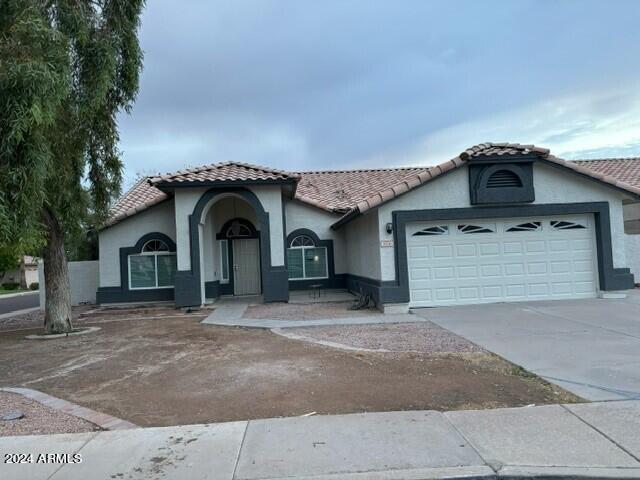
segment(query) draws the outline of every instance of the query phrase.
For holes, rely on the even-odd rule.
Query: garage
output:
[[[594,220],[591,214],[577,215],[422,222],[407,224],[407,253],[411,307],[420,307],[552,299],[569,299],[595,297],[599,288],[596,256]]]

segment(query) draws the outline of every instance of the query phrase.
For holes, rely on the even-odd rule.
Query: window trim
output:
[[[288,277],[289,282],[290,281],[321,280],[328,279],[329,275],[328,250],[326,246],[319,246],[316,245],[312,246],[294,246],[296,247],[289,246],[286,250],[298,250],[302,252],[302,265],[303,277]],[[323,249],[325,253],[324,257],[325,259],[325,269],[326,275],[319,277],[306,277],[305,256],[305,251],[310,249]]]
[[[230,283],[230,275],[229,248],[229,239],[219,239],[219,250],[220,272],[220,284],[226,284]],[[227,274],[226,278],[224,277],[223,262],[224,259],[222,246],[223,242],[226,244],[227,264]]]
[[[147,290],[170,289],[175,288],[175,280],[173,285],[158,286],[158,264],[157,257],[161,255],[169,255],[176,256],[176,252],[166,251],[144,252],[142,251],[138,253],[130,254],[127,256],[128,274],[128,290]],[[142,257],[145,256],[154,256],[154,262],[155,286],[145,287],[133,287],[131,279],[131,257]]]

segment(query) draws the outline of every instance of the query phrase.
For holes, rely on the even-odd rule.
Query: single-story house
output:
[[[531,145],[485,143],[469,148],[456,157],[437,166],[341,171],[288,172],[235,162],[215,164],[142,179],[118,201],[99,237],[99,276],[98,303],[173,301],[177,307],[196,307],[223,295],[262,295],[265,302],[288,301],[290,291],[320,285],[325,288],[342,288],[369,294],[383,311],[404,311],[410,307],[418,307],[543,299],[593,298],[604,292],[634,288],[634,278],[627,265],[622,204],[640,200],[640,188],[580,165],[557,158],[546,149]]]
[[[31,288],[31,285],[38,283],[38,266],[39,258],[27,255],[21,256],[15,269],[4,272],[0,272],[0,285],[4,283],[18,283],[21,289],[26,289]]]

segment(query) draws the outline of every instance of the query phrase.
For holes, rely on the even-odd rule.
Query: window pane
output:
[[[228,246],[228,242],[225,240],[221,240],[220,243],[221,267],[221,280],[229,280],[229,267]]]
[[[290,279],[299,278],[303,278],[303,262],[302,264],[303,253],[302,249],[287,249],[287,258],[289,277]]]
[[[140,255],[136,256],[130,256],[130,266],[131,288],[142,288],[155,287],[155,256],[151,255]]]
[[[173,286],[174,284],[174,279],[177,266],[176,265],[176,255],[157,255],[158,281],[158,287]]]
[[[305,277],[310,278],[327,277],[326,258],[326,248],[304,248],[305,272]]]

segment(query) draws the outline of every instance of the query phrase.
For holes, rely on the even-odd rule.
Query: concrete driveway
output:
[[[414,313],[430,320],[586,399],[599,400],[640,399],[640,290],[636,289],[625,299],[595,299],[483,305],[416,309]]]

